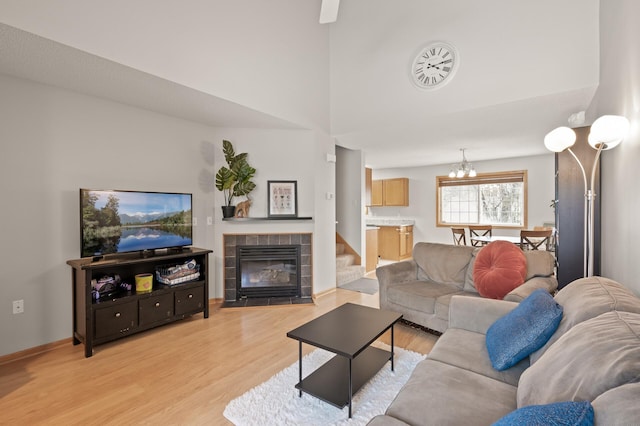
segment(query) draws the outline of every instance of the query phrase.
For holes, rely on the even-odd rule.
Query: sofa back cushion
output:
[[[467,267],[471,259],[474,247],[468,246],[457,246],[444,244],[419,242],[415,246],[413,252],[413,257],[418,267],[418,271],[417,276],[418,280],[429,280],[437,283],[452,285],[463,290]]]
[[[465,280],[463,289],[464,291],[477,293],[477,288],[476,290],[475,284],[473,280],[473,271],[477,255],[481,249],[481,247],[477,248],[476,247],[472,253],[472,256],[467,268],[467,271],[465,275]]]
[[[534,277],[551,277],[555,272],[555,258],[550,252],[542,250],[523,250],[526,259],[527,269],[525,280],[526,281]]]
[[[617,387],[610,390],[597,397],[593,402],[593,406],[595,413],[595,423],[599,425],[632,425],[637,424],[640,418],[640,406],[638,403],[640,400],[640,382],[636,382]]]
[[[604,313],[616,310],[621,311],[640,313],[640,298],[636,297],[630,290],[618,283],[608,278],[594,276],[576,280],[559,291],[555,297],[556,302],[562,306],[564,310],[563,317],[558,328],[554,334],[544,346],[530,356],[530,363],[535,363],[545,352],[550,346],[575,325]]]
[[[624,312],[612,311],[583,322],[575,326],[549,347],[545,354],[521,375],[517,392],[517,403],[519,408],[524,406],[546,404],[562,401],[592,401],[600,395],[609,390],[628,383],[640,381],[640,357],[637,352],[640,347],[640,314]]]

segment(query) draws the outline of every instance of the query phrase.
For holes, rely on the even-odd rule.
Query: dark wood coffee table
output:
[[[341,409],[347,405],[349,406],[349,418],[352,418],[352,399],[354,394],[390,360],[392,372],[394,368],[394,340],[393,325],[402,318],[402,314],[349,303],[347,303],[287,333],[287,336],[299,341],[299,383],[295,385],[301,398],[303,391]],[[333,358],[302,380],[302,342],[337,354]],[[391,352],[370,346],[374,341],[389,329],[391,330]]]

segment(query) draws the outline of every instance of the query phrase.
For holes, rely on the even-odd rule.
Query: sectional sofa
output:
[[[379,282],[380,308],[402,313],[405,320],[438,332],[443,332],[447,329],[449,321],[449,305],[453,296],[458,295],[481,297],[474,281],[473,271],[476,260],[481,248],[433,243],[419,242],[414,246],[412,259],[378,267],[376,273]],[[555,261],[551,253],[544,251],[524,251],[526,262],[526,273],[524,283],[505,295],[504,300],[519,302],[538,288],[542,288],[551,293],[557,289],[558,284],[554,275]],[[518,246],[506,243],[514,248]]]
[[[497,370],[488,348],[489,337],[501,318],[508,319],[517,312],[516,308],[526,306],[528,299],[521,303],[455,295],[451,299],[449,325],[425,360],[420,362],[384,415],[375,417],[369,426],[440,425],[542,424],[582,424],[613,425],[640,425],[640,299],[619,283],[598,276],[577,280],[560,290],[553,298],[546,294],[560,314],[545,344],[509,368]],[[518,340],[522,333],[504,340],[509,342]],[[539,327],[535,324],[525,324],[529,329]],[[570,422],[573,415],[579,416],[574,423]]]

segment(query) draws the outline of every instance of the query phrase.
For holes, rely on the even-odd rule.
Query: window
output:
[[[475,177],[457,178],[442,176],[437,176],[437,226],[447,226],[477,224],[489,224],[501,227],[526,227],[527,221],[527,171],[522,171],[504,172],[479,174]]]

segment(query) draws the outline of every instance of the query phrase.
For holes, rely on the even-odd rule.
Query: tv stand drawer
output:
[[[174,314],[174,309],[173,305],[174,299],[172,293],[168,293],[139,300],[139,322],[140,326],[157,322],[161,322],[172,318]]]
[[[138,304],[136,300],[125,303],[121,303],[116,305],[95,310],[95,338],[98,339],[127,333],[137,327],[138,323],[138,314],[137,310]]]
[[[202,311],[204,306],[204,291],[203,286],[183,289],[175,291],[175,315],[183,315],[192,313]]]

